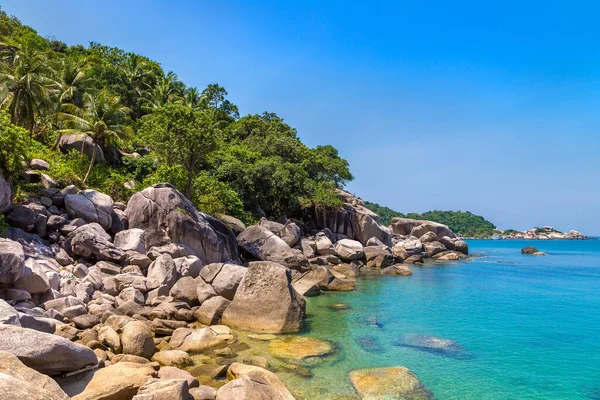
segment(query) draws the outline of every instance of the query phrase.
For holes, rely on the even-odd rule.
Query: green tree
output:
[[[12,123],[28,129],[33,136],[37,117],[41,117],[43,113],[51,109],[57,86],[55,81],[51,78],[52,74],[45,53],[38,48],[28,35],[11,44],[4,43],[0,46],[4,51],[4,61],[3,69],[0,73],[0,106],[8,110]]]
[[[119,140],[128,140],[132,134],[131,128],[127,125],[130,109],[122,105],[119,100],[119,97],[111,93],[106,88],[96,94],[86,93],[84,97],[84,105],[80,108],[73,104],[63,104],[61,113],[59,113],[59,117],[64,126],[61,133],[85,135],[89,136],[92,140],[94,147],[88,170],[83,181],[84,184],[87,180],[95,162],[97,145],[114,143]]]
[[[154,87],[150,91],[146,92],[143,110],[150,113],[168,104],[180,103],[182,101],[181,96],[182,91],[180,86],[178,83],[178,78],[176,74],[172,72],[170,72],[160,79]]]
[[[214,115],[213,119],[217,122],[221,122],[230,123],[239,118],[239,112],[238,107],[225,98],[229,94],[224,88],[217,84],[209,84],[203,91],[201,95],[201,100],[206,106],[206,107],[211,109]]]
[[[26,130],[11,123],[9,115],[4,111],[0,109],[0,172],[6,179],[11,179],[18,175],[23,170],[22,162],[27,160],[28,156],[30,139]]]
[[[189,107],[179,104],[167,104],[146,117],[140,128],[139,132],[147,141],[150,146],[154,149],[162,163],[168,165],[179,165],[184,168],[186,176],[185,194],[188,198],[192,198],[193,181],[194,177],[200,170],[207,156],[217,148],[217,133],[213,127],[213,122],[209,113],[201,111],[195,111]]]

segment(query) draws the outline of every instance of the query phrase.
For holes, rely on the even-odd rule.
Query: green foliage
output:
[[[158,166],[158,161],[153,154],[149,154],[138,158],[130,157],[123,157],[121,163],[121,168],[125,174],[131,176],[133,180],[137,182],[141,182],[152,174],[157,170]]]
[[[0,163],[6,163],[7,174],[19,174],[22,161],[31,156],[50,162],[49,175],[64,185],[95,188],[109,194],[116,200],[124,200],[133,193],[122,184],[134,180],[138,190],[157,182],[169,182],[181,191],[202,211],[212,214],[230,214],[248,223],[263,213],[272,218],[299,216],[301,206],[341,207],[342,203],[335,190],[353,179],[348,164],[331,145],[308,147],[300,141],[295,130],[274,113],[240,117],[238,107],[229,100],[227,90],[215,82],[208,84],[204,90],[186,86],[174,72],[165,72],[159,64],[143,56],[93,42],[87,47],[81,45],[69,46],[62,42],[41,37],[32,29],[0,10],[0,107],[8,112],[1,117],[0,145],[9,141],[12,147],[0,146]],[[63,154],[57,151],[61,135],[88,135],[94,142],[106,150],[108,145],[131,152],[150,153],[142,157],[110,157],[107,164],[97,166],[78,150]],[[36,189],[21,183],[20,196],[24,199]],[[13,121],[9,132],[5,132],[8,121]],[[30,131],[16,130],[15,125],[24,127]],[[19,131],[19,141],[12,138]],[[33,141],[27,145],[28,135]]]
[[[139,131],[141,136],[147,139],[150,146],[154,148],[158,158],[163,164],[172,165],[178,165],[184,168],[187,176],[187,181],[184,193],[191,198],[193,187],[193,178],[200,170],[203,162],[208,154],[217,148],[217,134],[213,128],[213,121],[208,113],[194,110],[183,105],[169,104],[159,108],[144,121]]]
[[[406,218],[405,214],[395,211],[387,207],[378,204],[365,201],[365,205],[366,207],[380,216],[381,222],[385,227],[391,225],[393,217],[397,217]]]
[[[30,141],[27,131],[11,123],[8,114],[0,109],[0,172],[7,180],[16,177],[23,169],[21,162],[28,160]]]
[[[405,214],[400,213],[375,203],[365,202],[366,207],[379,215],[384,226],[390,225],[393,217],[400,217],[421,220],[428,220],[446,225],[454,232],[463,236],[481,238],[491,237],[496,229],[495,225],[485,219],[481,216],[470,213],[472,212],[452,211],[441,211],[439,210],[429,211],[422,214],[413,213]]]
[[[513,235],[511,234],[523,233],[517,230],[512,229],[508,229],[504,231],[503,230],[502,235],[504,236]]]

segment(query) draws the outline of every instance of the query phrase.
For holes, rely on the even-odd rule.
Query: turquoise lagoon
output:
[[[309,299],[307,306],[307,327],[302,334],[334,341],[338,352],[312,365],[312,378],[305,378],[289,373],[280,375],[298,397],[308,399],[336,399],[357,397],[346,374],[353,369],[400,365],[409,367],[439,399],[600,399],[600,241],[510,241],[470,240],[469,244],[471,253],[487,253],[488,257],[476,258],[469,262],[413,267],[413,277],[380,276],[359,279],[354,293],[330,293]],[[464,350],[457,353],[432,352],[422,348],[402,346],[407,335],[431,335],[457,342]],[[545,257],[520,255],[520,248],[533,245],[549,254]],[[334,311],[327,306],[343,302],[350,306],[350,310]],[[376,319],[382,327],[371,325]]]

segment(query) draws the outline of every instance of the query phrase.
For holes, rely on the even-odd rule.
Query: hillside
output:
[[[470,237],[491,237],[494,233],[496,226],[483,217],[467,211],[442,211],[438,210],[430,211],[421,214],[415,213],[405,214],[380,205],[376,203],[365,202],[366,207],[378,214],[381,218],[382,224],[387,226],[391,224],[392,218],[399,217],[423,220],[429,220],[447,225],[452,231],[463,236]]]
[[[163,70],[160,63],[139,54],[93,42],[87,46],[79,45],[69,46],[58,40],[48,40],[0,9],[0,148],[0,176],[12,183],[17,203],[25,202],[46,187],[73,185],[83,189],[97,189],[123,202],[138,190],[158,182],[170,182],[203,211],[215,215],[228,214],[249,223],[265,216],[272,218],[297,215],[303,206],[319,205],[334,208],[342,205],[334,190],[353,179],[346,162],[331,145],[321,145],[311,148],[302,143],[295,130],[279,116],[270,112],[242,116],[225,89],[207,77],[205,89],[191,86],[180,80],[175,72]],[[40,182],[40,174],[23,168],[33,159],[41,161],[50,182]]]

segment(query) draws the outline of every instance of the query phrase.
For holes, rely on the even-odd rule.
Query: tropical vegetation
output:
[[[380,216],[383,224],[387,226],[391,225],[393,217],[399,217],[420,220],[427,220],[437,222],[448,226],[452,231],[465,237],[486,238],[490,237],[495,234],[496,226],[481,216],[472,213],[468,211],[438,211],[440,210],[429,211],[421,214],[417,213],[411,213],[405,214],[393,210],[387,207],[366,201],[365,206]]]
[[[0,173],[12,180],[16,190],[17,200],[26,198],[27,194],[40,189],[39,184],[29,184],[20,178],[24,163],[33,158],[42,158],[50,163],[49,175],[63,185],[74,184],[82,188],[94,188],[110,194],[115,200],[125,200],[135,191],[157,182],[169,182],[189,197],[200,210],[213,214],[229,214],[248,222],[262,216],[274,218],[299,214],[301,207],[315,205],[335,208],[342,205],[334,190],[353,179],[348,164],[331,145],[310,148],[301,142],[296,131],[279,116],[273,113],[240,116],[239,109],[228,97],[228,93],[220,84],[210,83],[204,89],[188,86],[172,71],[164,71],[159,63],[141,55],[93,42],[88,45],[69,46],[57,40],[46,39],[0,9]],[[87,155],[83,148],[68,150],[63,141],[73,137],[87,141],[94,151]]]

